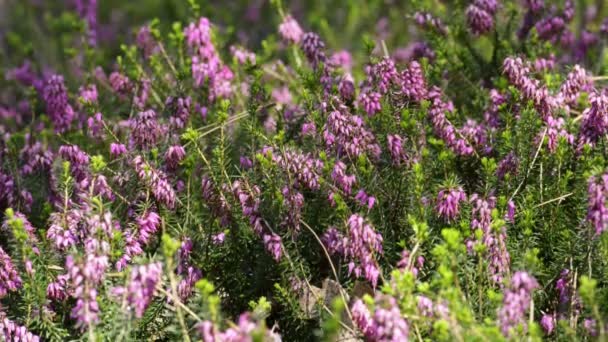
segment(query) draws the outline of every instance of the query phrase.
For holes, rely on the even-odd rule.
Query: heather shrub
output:
[[[606,340],[608,332],[608,201],[608,97],[605,47],[608,33],[608,13],[602,1],[493,1],[318,1],[104,1],[27,1],[0,2],[0,305],[0,339],[8,341],[127,340],[277,341],[536,340]]]

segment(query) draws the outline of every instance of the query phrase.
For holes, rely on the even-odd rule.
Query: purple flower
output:
[[[283,40],[289,43],[296,44],[300,43],[304,34],[302,29],[298,23],[291,15],[287,15],[279,26],[278,30]]]
[[[346,107],[341,107],[330,113],[327,119],[327,122],[324,128],[323,137],[327,147],[333,149],[339,156],[343,155],[347,155],[351,157],[357,157],[367,152],[370,157],[377,158],[380,156],[381,150],[372,132],[368,129],[360,116],[352,115],[348,113]]]
[[[541,319],[540,324],[543,329],[547,335],[551,335],[555,329],[556,321],[556,319],[555,314],[544,314]]]
[[[482,235],[480,243],[485,244],[487,256],[489,273],[493,282],[497,284],[501,283],[510,266],[510,256],[506,246],[506,228],[503,226],[498,229],[492,228],[492,211],[496,205],[496,200],[493,196],[483,200],[478,194],[473,194],[469,200],[472,204],[472,213],[471,228],[474,230],[481,230]]]
[[[152,264],[136,266],[131,269],[129,281],[126,287],[113,288],[113,292],[118,295],[124,295],[127,302],[134,309],[136,318],[141,318],[152,299],[155,293],[157,284],[160,282],[162,274],[162,265],[159,263],[150,263]]]
[[[77,243],[77,233],[78,225],[82,217],[81,212],[74,210],[69,210],[68,212],[62,213],[55,212],[50,215],[50,226],[47,232],[47,238],[54,242],[55,247],[60,250],[65,250]]]
[[[519,160],[514,152],[510,152],[507,156],[499,162],[497,168],[496,173],[499,180],[503,180],[506,174],[516,175],[518,170],[519,164]]]
[[[390,154],[393,161],[393,164],[397,165],[401,165],[402,163],[407,162],[407,156],[403,148],[403,139],[400,135],[394,134],[396,135],[387,135],[387,142]]]
[[[340,161],[337,161],[331,173],[331,177],[337,187],[342,190],[345,194],[350,195],[353,186],[356,182],[356,175],[350,175],[346,174],[347,165]]]
[[[316,132],[316,127],[314,123],[310,122],[306,122],[302,124],[301,134],[304,136],[314,136]]]
[[[448,221],[453,221],[458,217],[460,210],[460,201],[466,201],[467,197],[462,187],[457,187],[455,188],[442,188],[439,192],[437,198],[436,210],[440,217],[441,217]]]
[[[187,268],[187,272],[184,278],[179,282],[177,291],[179,296],[182,301],[186,301],[191,295],[193,291],[193,288],[196,282],[202,278],[202,272],[200,269],[190,266]]]
[[[583,145],[587,144],[594,146],[597,141],[608,133],[608,96],[603,92],[592,92],[589,96],[589,100],[591,107],[584,110],[578,138],[579,144],[579,149],[581,149]]]
[[[533,291],[539,287],[535,278],[525,272],[519,271],[512,276],[510,285],[504,294],[503,305],[498,312],[498,319],[501,331],[507,337],[511,334],[511,330],[516,328],[521,325],[524,329],[527,329],[527,317],[526,313],[530,306]]]
[[[469,142],[457,134],[457,130],[447,118],[446,113],[453,110],[453,104],[450,102],[445,103],[442,99],[442,91],[436,86],[430,89],[428,96],[431,103],[428,115],[432,123],[434,131],[446,144],[454,152],[459,155],[467,156],[473,154],[474,150]]]
[[[409,334],[409,325],[403,317],[396,300],[392,297],[384,295],[377,295],[375,299],[375,308],[373,315],[361,300],[357,299],[352,305],[351,310],[353,316],[353,320],[356,326],[369,341],[385,342],[392,341],[407,341]]]
[[[146,59],[158,51],[158,45],[155,40],[151,33],[150,26],[144,25],[138,30],[136,38],[136,44],[141,50],[143,54]]]
[[[156,113],[152,110],[146,110],[148,111],[139,112],[136,117],[130,120],[131,138],[135,145],[143,149],[151,148],[156,145],[163,134],[163,130],[157,120]]]
[[[439,18],[435,17],[430,13],[426,12],[416,12],[414,15],[414,19],[417,25],[425,29],[433,30],[443,35],[447,35],[447,29],[446,27]]]
[[[319,63],[326,63],[325,44],[317,34],[313,32],[306,32],[302,37],[300,44],[302,50],[304,54],[307,58],[310,64],[316,69]]]
[[[10,292],[14,292],[18,290],[22,285],[22,281],[9,255],[0,247],[0,298],[4,297]]]
[[[138,230],[139,242],[145,245],[147,245],[153,235],[157,232],[160,225],[160,216],[156,212],[150,211],[139,217],[136,219]]]
[[[166,175],[162,172],[153,168],[140,156],[136,156],[133,160],[134,167],[140,179],[146,182],[151,189],[155,199],[166,206],[170,209],[174,209],[176,200],[177,200],[175,191],[167,179]]]
[[[99,306],[97,300],[97,292],[96,287],[101,282],[108,260],[107,256],[98,257],[93,254],[87,254],[86,259],[81,262],[76,262],[71,254],[66,257],[66,268],[71,281],[70,286],[72,290],[72,296],[76,299],[76,303],[71,312],[71,317],[76,320],[76,326],[81,329],[84,329],[99,322]]]
[[[97,89],[95,85],[96,84],[92,84],[85,86],[81,86],[79,89],[79,96],[81,100],[85,103],[90,104],[95,104],[97,103],[98,95]]]
[[[376,92],[368,92],[370,93],[362,92],[359,97],[359,102],[365,111],[369,115],[367,116],[372,116],[381,111],[381,105],[380,101],[381,97],[381,94]]]
[[[176,170],[180,162],[184,159],[185,155],[185,151],[183,147],[179,145],[175,145],[169,147],[165,154],[165,161],[169,170]]]
[[[356,194],[355,198],[359,203],[360,205],[369,207],[368,208],[368,209],[372,209],[376,201],[375,197],[371,196],[370,196],[362,189]]]
[[[489,32],[493,28],[494,24],[494,19],[493,17],[497,7],[487,6],[493,2],[495,5],[495,0],[475,0],[472,4],[467,7],[466,13],[467,19],[467,23],[474,34],[479,35]]]
[[[110,146],[110,154],[115,157],[117,157],[127,152],[126,146],[122,144],[118,143],[111,143]]]
[[[401,75],[401,90],[403,94],[407,99],[411,101],[418,102],[427,97],[428,93],[425,80],[423,71],[421,65],[416,61],[412,61],[409,65],[407,69],[404,69]]]
[[[382,244],[383,240],[381,234],[377,233],[371,225],[366,222],[364,218],[356,214],[352,214],[348,221],[348,232],[346,240],[344,244],[344,257],[351,260],[348,265],[349,273],[353,272],[358,277],[364,275],[367,280],[371,282],[372,286],[376,287],[378,278],[380,271],[374,257],[374,253],[382,253]]]
[[[10,320],[6,317],[4,317],[4,313],[0,312],[0,338],[5,341],[10,342],[8,341],[33,342],[39,342],[40,338],[27,330],[25,326],[20,326],[16,323]]]
[[[235,197],[240,203],[243,215],[249,220],[249,223],[253,230],[263,241],[266,249],[273,257],[276,261],[280,261],[282,256],[281,241],[281,237],[267,229],[263,223],[263,219],[259,211],[260,201],[259,197],[261,192],[258,186],[250,186],[247,184],[243,184],[239,181],[235,181],[232,186],[232,191]]]
[[[76,116],[71,106],[68,102],[68,95],[64,83],[64,78],[60,75],[53,75],[48,78],[43,88],[42,97],[46,104],[46,110],[54,125],[57,132],[64,132],[68,130]]]
[[[319,181],[323,166],[323,162],[320,160],[315,158],[309,153],[304,154],[293,150],[288,150],[280,154],[273,155],[273,161],[285,172],[289,173],[294,179],[297,185],[303,185],[312,190],[316,190],[319,189],[320,185]]]
[[[253,52],[249,51],[242,47],[232,46],[231,45],[230,50],[230,51],[234,58],[238,63],[242,65],[247,64],[255,65],[256,63],[256,56]]]
[[[132,86],[131,82],[128,77],[118,72],[112,72],[109,77],[110,86],[116,93],[122,97],[128,95],[131,91],[133,86]]]
[[[354,99],[355,95],[355,86],[354,81],[351,75],[349,74],[345,74],[340,80],[338,84],[338,90],[341,97],[343,101],[348,102],[352,101]]]
[[[587,219],[595,229],[596,236],[598,236],[608,228],[608,209],[606,206],[606,195],[608,191],[608,174],[604,174],[599,177],[592,177],[589,179],[588,194],[588,208]]]
[[[181,129],[185,127],[189,119],[191,109],[192,105],[192,101],[190,97],[178,98],[168,97],[165,103],[167,106],[173,110],[173,114],[170,118],[171,126]]]

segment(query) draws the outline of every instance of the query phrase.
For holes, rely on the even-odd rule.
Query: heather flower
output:
[[[533,291],[539,287],[535,278],[525,272],[519,271],[513,275],[510,285],[504,294],[503,305],[499,310],[498,315],[498,319],[501,331],[507,337],[511,334],[511,330],[520,325],[527,330],[527,317],[526,313],[530,306],[530,302],[532,297]]]
[[[397,265],[399,269],[410,271],[416,278],[420,270],[424,265],[425,260],[423,256],[418,256],[414,261],[409,250],[406,249],[401,252],[401,258]]]
[[[219,232],[221,233],[214,234],[212,237],[212,242],[216,245],[220,245],[224,243],[225,239],[226,236],[224,232]]]
[[[592,177],[589,179],[588,194],[588,208],[587,219],[592,225],[595,230],[596,237],[608,229],[608,209],[606,206],[606,196],[608,189],[608,174],[604,174],[599,177]]]
[[[456,187],[454,188],[442,188],[439,192],[437,198],[436,210],[440,217],[441,217],[448,221],[453,221],[458,217],[460,210],[460,202],[466,201],[467,197],[462,187]]]
[[[122,96],[126,96],[131,92],[132,86],[131,82],[128,77],[118,72],[112,72],[109,77],[110,86],[118,95]]]
[[[97,43],[98,32],[97,15],[98,8],[97,7],[97,0],[75,0],[75,9],[82,19],[84,19],[87,24],[88,43],[94,47]]]
[[[310,122],[307,122],[302,125],[301,134],[304,136],[314,136],[316,132],[316,127],[314,123]]]
[[[189,119],[191,109],[192,105],[192,101],[190,97],[180,98],[175,98],[169,97],[166,101],[166,105],[173,107],[173,114],[170,118],[170,122],[172,126],[181,129],[185,127]]]
[[[131,230],[127,230],[123,232],[124,248],[124,253],[121,257],[116,263],[116,267],[118,271],[122,271],[132,260],[135,256],[143,254],[142,246],[137,237],[135,233]]]
[[[180,162],[184,159],[185,155],[185,151],[183,147],[179,145],[174,145],[176,146],[170,146],[166,152],[165,155],[165,161],[169,170],[175,170],[178,166]]]
[[[338,89],[340,96],[341,97],[343,101],[348,102],[352,101],[354,99],[355,95],[355,87],[353,79],[351,75],[349,74],[345,74],[340,80],[338,84]]]
[[[446,112],[454,110],[451,102],[446,103],[441,99],[442,95],[441,90],[434,86],[429,92],[429,99],[431,103],[428,114],[433,126],[435,134],[437,134],[446,144],[449,148],[457,154],[466,156],[473,154],[474,150],[470,143],[462,137],[458,137],[456,128],[453,125],[446,117]]]
[[[374,323],[370,312],[366,305],[365,305],[361,299],[357,299],[351,307],[352,317],[353,315],[353,320],[358,329],[366,336],[372,336],[374,327],[373,328]]]
[[[494,18],[493,18],[498,6],[496,0],[474,0],[473,3],[468,6],[466,12],[467,22],[473,33],[477,35],[483,34],[488,32],[494,27]]]
[[[125,145],[118,143],[111,143],[110,146],[110,154],[115,157],[117,157],[128,152]]]
[[[157,144],[163,133],[163,130],[157,121],[156,114],[152,109],[137,113],[137,117],[130,120],[130,127],[132,132],[131,137],[134,144],[139,147],[144,149],[153,147]]]
[[[156,200],[165,205],[170,209],[175,208],[176,196],[175,191],[167,179],[166,175],[162,172],[153,168],[146,162],[145,162],[141,156],[136,156],[133,160],[133,164],[136,172],[141,180],[145,181],[151,189]]]
[[[243,156],[242,155],[239,159],[240,165],[242,169],[247,170],[251,169],[253,166],[253,162],[250,158]]]
[[[352,67],[352,62],[353,64],[351,53],[346,50],[343,50],[336,52],[330,56],[329,62],[328,62],[332,67],[339,68],[346,71],[350,71]]]
[[[47,231],[47,238],[52,241],[57,249],[61,250],[65,250],[76,244],[78,240],[78,225],[81,219],[81,212],[74,210],[70,210],[64,213],[60,213],[56,212],[51,214],[49,219],[51,223],[49,228]]]
[[[496,200],[493,196],[487,199],[483,199],[474,193],[469,200],[472,204],[472,215],[471,226],[473,230],[481,229],[482,237],[480,243],[485,244],[488,261],[488,267],[492,281],[497,284],[500,284],[503,278],[508,271],[510,264],[510,255],[506,248],[506,228],[503,226],[498,229],[492,228],[492,210],[494,210],[496,205]]]
[[[102,135],[104,127],[103,117],[101,113],[97,113],[87,119],[87,126],[89,130],[88,134],[92,137],[100,138]]]
[[[354,323],[359,330],[363,333],[367,340],[372,341],[384,342],[393,341],[407,341],[409,334],[409,324],[404,319],[394,297],[378,295],[375,299],[376,307],[372,315],[370,311],[360,299],[357,299],[351,308]]]
[[[505,175],[508,174],[512,175],[516,175],[518,170],[519,164],[519,160],[516,155],[512,151],[499,162],[496,170],[496,174],[499,180],[504,179]]]
[[[426,317],[432,317],[434,309],[433,308],[433,303],[431,299],[425,296],[420,295],[416,298],[418,298],[417,303],[417,308],[421,316]]]
[[[508,222],[514,223],[515,214],[516,208],[515,203],[511,200],[509,200],[507,204],[507,211],[505,215],[505,220]]]
[[[198,280],[202,279],[202,272],[200,269],[190,266],[187,269],[186,274],[183,279],[179,282],[177,290],[179,296],[182,301],[187,300],[191,295],[193,291],[193,287]]]
[[[597,327],[597,323],[595,319],[589,318],[585,318],[583,321],[583,327],[588,335],[594,337],[598,335]]]
[[[154,38],[151,33],[150,26],[144,25],[138,30],[136,38],[136,44],[141,50],[143,54],[146,59],[158,51],[158,46]]]
[[[380,271],[374,257],[374,253],[382,253],[382,236],[374,230],[370,224],[366,222],[364,218],[356,214],[352,214],[348,221],[348,233],[344,242],[344,249],[343,254],[345,258],[350,260],[348,266],[349,274],[354,272],[356,277],[364,275],[367,280],[371,282],[372,286],[376,287],[378,278]]]
[[[579,92],[589,85],[589,77],[584,69],[578,65],[575,65],[572,70],[567,76],[567,80],[563,83],[557,96],[564,104],[570,106],[575,104],[578,98]]]
[[[401,83],[400,74],[397,72],[394,61],[390,58],[386,57],[379,62],[367,68],[366,73],[367,73],[368,81],[367,81],[370,86],[374,86],[379,90],[380,94],[386,94],[390,89],[391,85],[396,85]]]
[[[325,44],[317,34],[313,32],[306,32],[302,37],[300,45],[302,50],[304,54],[307,58],[310,64],[315,68],[321,63],[326,63]]]
[[[556,321],[556,319],[555,314],[544,314],[541,319],[540,324],[543,329],[547,335],[551,335],[555,329]]]
[[[284,200],[284,204],[286,208],[286,214],[283,220],[283,224],[292,229],[294,233],[299,232],[300,228],[300,221],[304,204],[304,196],[299,192],[286,186],[281,189]]]
[[[117,295],[124,295],[126,300],[133,309],[137,318],[141,318],[152,299],[155,293],[157,284],[160,282],[162,275],[162,265],[159,263],[150,263],[152,264],[136,266],[131,269],[129,281],[127,286],[114,288],[113,292]]]
[[[68,293],[67,289],[68,285],[69,275],[65,274],[66,275],[59,275],[55,281],[48,284],[46,292],[48,298],[55,301],[63,301],[68,297]]]
[[[6,317],[4,317],[4,313],[0,312],[0,337],[3,341],[28,342],[39,342],[40,338],[27,330],[25,326],[20,326],[16,323],[10,320]]]
[[[303,30],[295,19],[291,15],[287,15],[283,20],[278,29],[279,33],[284,41],[291,43],[296,44],[300,43],[304,34]]]
[[[362,92],[359,98],[359,102],[365,111],[369,115],[367,116],[372,116],[381,111],[381,105],[380,100],[381,98],[381,94],[374,92],[368,92],[370,93]]]
[[[370,196],[362,189],[355,195],[355,200],[358,201],[361,206],[366,206],[369,208],[367,209],[372,209],[376,201],[376,197]]]
[[[381,150],[374,136],[371,132],[365,125],[361,117],[347,113],[345,108],[341,108],[329,114],[324,130],[323,137],[327,147],[333,149],[339,156],[343,155],[347,155],[351,157],[357,157],[367,152],[371,158],[378,158]]]
[[[95,84],[91,84],[86,86],[81,86],[79,89],[79,97],[81,101],[87,104],[96,104],[98,99],[98,93]]]
[[[230,51],[233,56],[233,57],[238,63],[242,65],[247,64],[255,65],[256,63],[256,57],[254,53],[245,49],[244,47],[231,46]]]
[[[68,96],[63,77],[59,75],[52,75],[45,83],[42,93],[42,97],[46,104],[46,111],[53,123],[57,132],[64,132],[68,130],[76,116],[71,106],[68,102]]]
[[[356,182],[356,175],[348,175],[346,172],[347,165],[340,161],[337,161],[331,173],[331,177],[337,187],[342,190],[345,194],[350,195],[353,186]]]
[[[244,188],[239,181],[235,181],[232,186],[232,190],[234,195],[239,202],[244,216],[249,219],[249,222],[253,230],[263,241],[266,249],[273,257],[276,261],[280,261],[282,256],[281,237],[274,233],[269,231],[263,224],[263,219],[259,211],[260,201],[259,197],[261,190],[256,186]]]
[[[14,195],[15,191],[15,186],[13,178],[9,175],[4,173],[0,170],[0,204],[3,207],[11,207],[16,199]]]
[[[160,217],[156,212],[150,211],[144,214],[136,219],[137,224],[138,228],[138,239],[142,244],[147,245],[153,235],[155,235],[159,228],[160,224]]]
[[[376,309],[373,316],[374,325],[373,326],[373,341],[407,341],[409,333],[409,326],[403,317],[395,298],[388,296],[384,296],[380,298],[376,298],[377,306],[380,304]]]
[[[421,65],[417,61],[413,61],[409,64],[408,68],[403,70],[400,77],[401,81],[401,90],[404,96],[410,101],[419,102],[426,97],[428,92],[424,75]]]
[[[45,148],[41,143],[37,141],[33,144],[29,142],[31,136],[27,135],[26,137],[27,143],[20,152],[19,158],[23,161],[24,164],[21,169],[21,174],[25,175],[29,175],[39,170],[44,171],[49,170],[52,164],[54,157],[52,152]],[[0,193],[5,193],[7,192],[1,191]]]
[[[305,154],[290,150],[287,150],[280,154],[273,155],[273,160],[283,171],[289,173],[293,178],[294,176],[297,185],[303,185],[312,190],[317,190],[320,186],[319,179],[323,166],[323,164],[321,160],[315,158],[309,153]]]
[[[574,136],[567,132],[563,127],[565,124],[564,118],[559,118],[555,119],[551,116],[548,116],[546,120],[547,124],[547,130],[546,134],[548,143],[547,142],[547,147],[550,152],[553,153],[557,150],[559,139],[564,139],[567,143],[572,144],[574,143]]]
[[[82,329],[95,324],[99,322],[99,306],[97,300],[97,292],[96,287],[101,280],[106,266],[103,262],[99,263],[98,257],[88,253],[85,262],[77,263],[71,255],[68,255],[66,259],[66,268],[71,281],[70,286],[73,290],[72,296],[76,299],[76,305],[72,308],[71,317],[77,321],[76,326]],[[105,260],[107,264],[107,256]]]
[[[602,137],[608,133],[608,96],[604,93],[592,92],[589,96],[590,107],[584,110],[578,139],[579,141],[579,150],[585,144],[589,144],[592,146]]]
[[[435,17],[430,13],[426,12],[416,12],[414,15],[414,19],[417,25],[423,28],[433,30],[443,35],[447,35],[447,29],[446,27],[439,18]]]
[[[142,110],[146,107],[146,104],[148,100],[151,89],[151,80],[147,78],[140,79],[140,83],[136,93],[134,95],[133,99],[133,103],[137,109]]]
[[[0,247],[0,298],[4,297],[10,292],[14,292],[18,290],[22,285],[22,281],[9,255]]]

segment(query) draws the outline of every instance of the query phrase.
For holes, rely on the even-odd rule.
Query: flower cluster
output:
[[[159,263],[153,263],[148,265],[142,265],[136,266],[131,269],[130,278],[126,287],[117,287],[113,289],[113,293],[120,297],[124,297],[129,306],[133,308],[136,317],[142,317],[145,310],[151,301],[156,291],[156,287],[161,279],[162,273],[162,265]]]
[[[519,271],[513,274],[509,287],[505,292],[503,301],[503,305],[498,312],[498,316],[501,332],[508,337],[512,330],[521,324],[525,329],[527,326],[527,317],[526,313],[530,307],[533,291],[539,287],[539,285],[535,278],[525,272]]]

